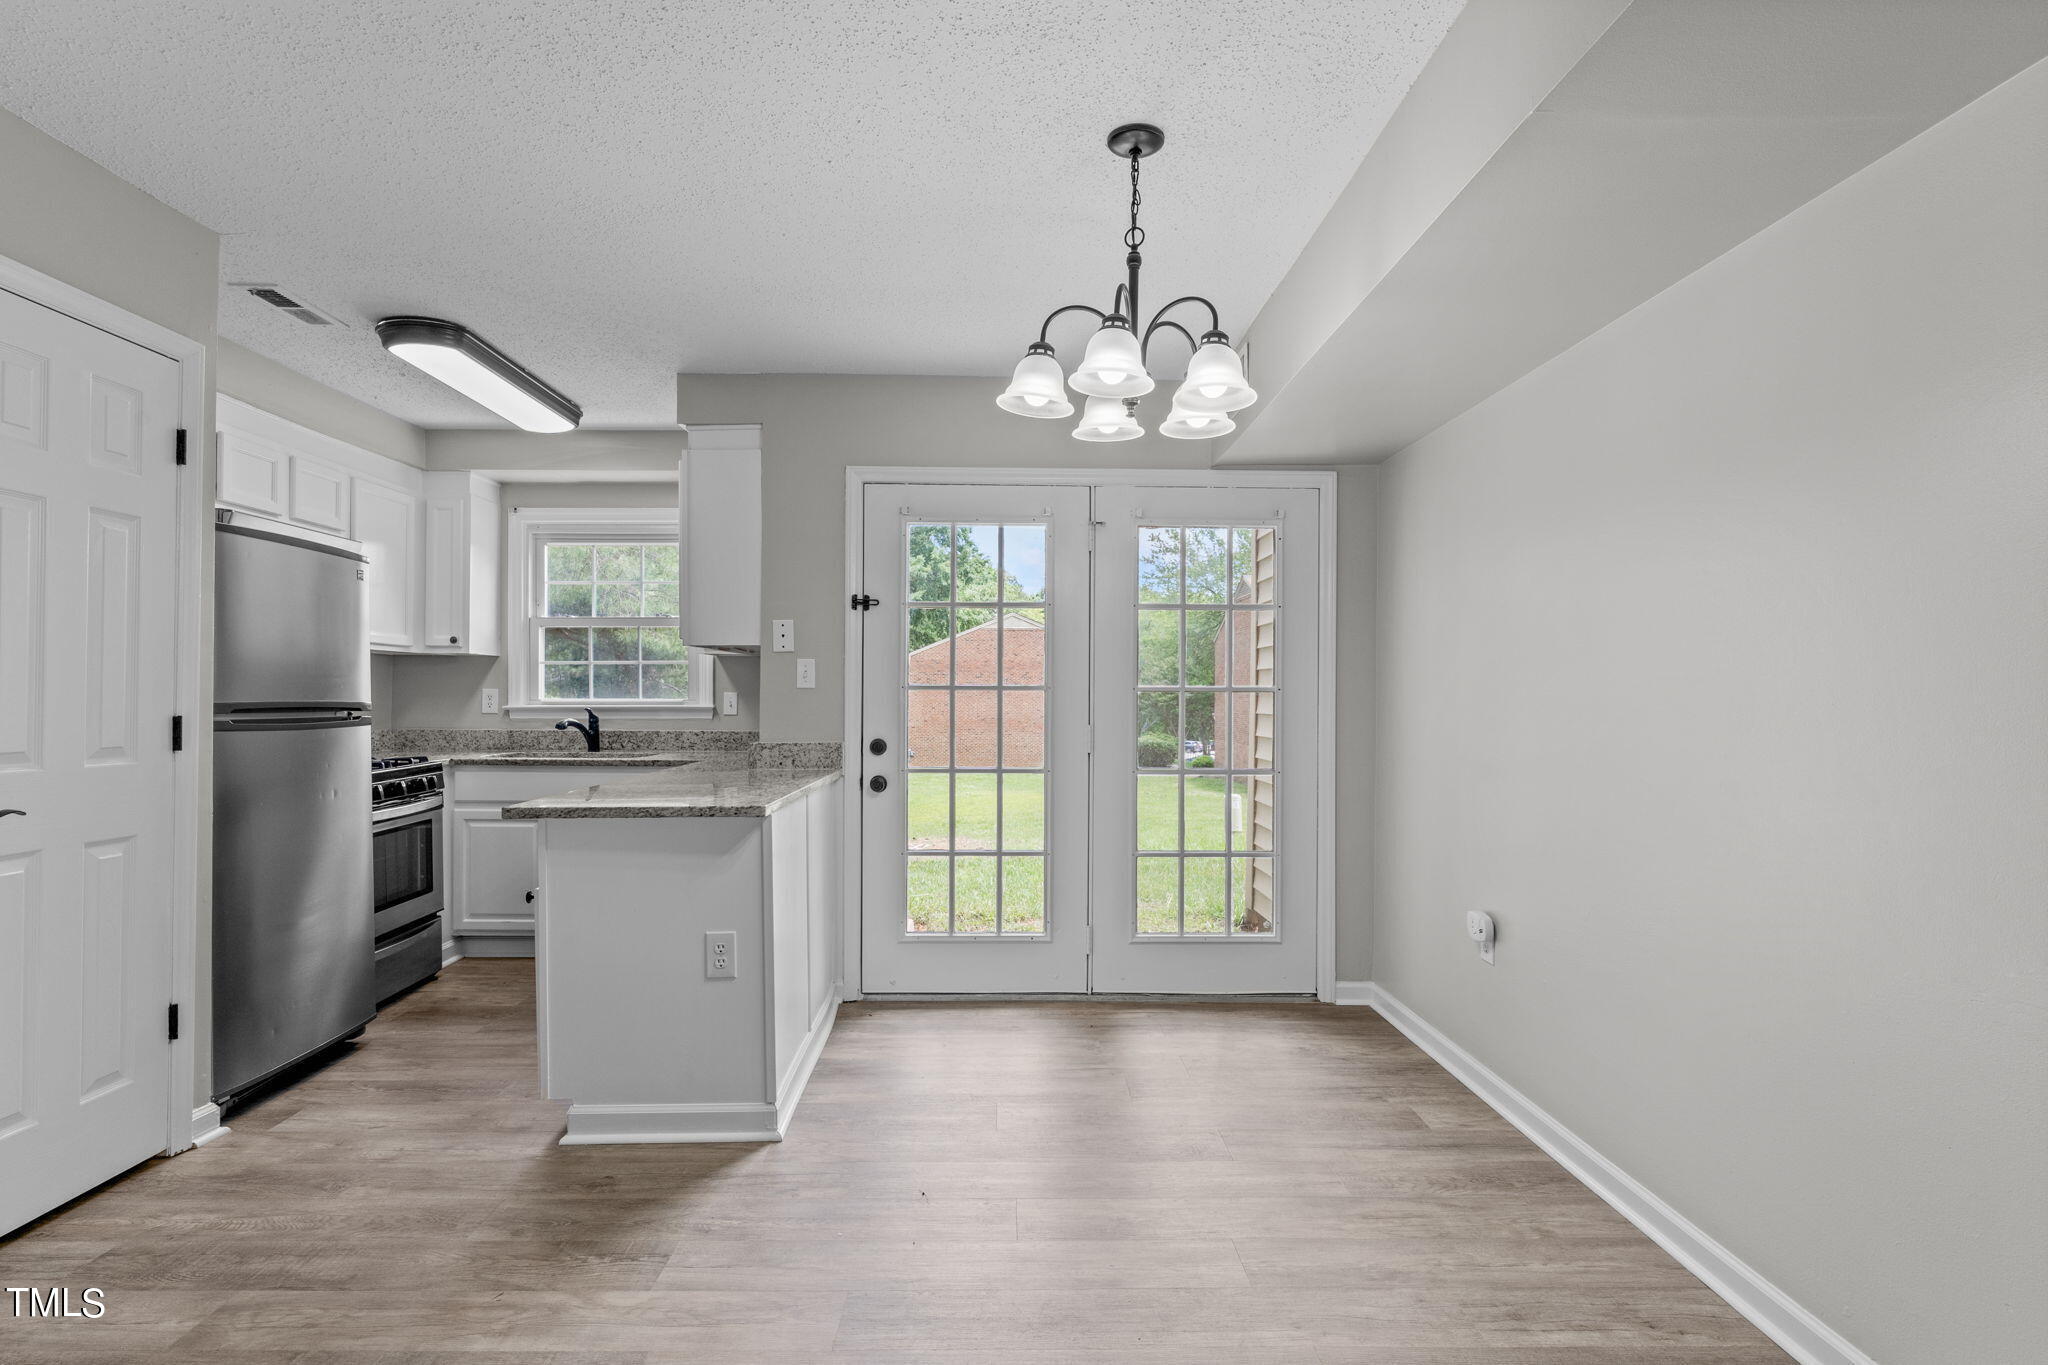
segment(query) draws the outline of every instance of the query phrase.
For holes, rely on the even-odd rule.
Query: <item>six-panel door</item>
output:
[[[0,1234],[163,1149],[171,1057],[167,1033],[173,772],[170,744],[175,645],[177,364],[14,294],[0,291],[0,811],[0,923]]]

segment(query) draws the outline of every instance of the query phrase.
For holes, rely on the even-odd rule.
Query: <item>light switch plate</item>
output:
[[[780,619],[771,621],[772,635],[771,652],[792,652],[794,648],[794,637],[793,620]]]
[[[738,710],[737,693],[733,691],[724,691],[721,695],[721,701],[720,710],[722,715],[729,716],[735,716]]]
[[[736,931],[707,931],[705,937],[705,972],[707,980],[737,979],[736,953]]]
[[[494,715],[500,713],[500,690],[495,688],[483,688],[481,692],[481,714]]]
[[[796,662],[796,687],[800,689],[815,689],[815,660],[810,658],[798,658]]]

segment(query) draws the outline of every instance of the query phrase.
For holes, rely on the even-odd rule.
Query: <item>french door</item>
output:
[[[1319,508],[1314,490],[869,484],[863,518],[864,591],[876,600],[862,623],[862,990],[871,993],[1312,993],[1316,987]]]

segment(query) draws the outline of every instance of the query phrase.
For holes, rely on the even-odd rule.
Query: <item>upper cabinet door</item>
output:
[[[679,612],[681,637],[698,648],[757,651],[761,641],[762,493],[761,455],[758,449],[698,449],[694,447],[683,455],[679,468],[680,588]]]
[[[240,432],[221,429],[217,440],[217,502],[268,517],[285,518],[288,513],[289,458],[283,450]]]
[[[343,535],[350,535],[349,474],[341,468],[316,458],[294,454],[291,459],[290,519],[298,523]]]
[[[420,497],[399,488],[361,477],[353,479],[353,531],[368,558],[366,605],[369,641],[373,649],[400,650],[415,648],[420,635],[419,608],[423,598],[418,586]]]

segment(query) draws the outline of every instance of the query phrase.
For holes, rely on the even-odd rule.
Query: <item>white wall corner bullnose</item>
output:
[[[199,1147],[230,1135],[231,1129],[222,1123],[222,1111],[217,1103],[208,1103],[192,1110],[190,1134],[190,1146]]]

